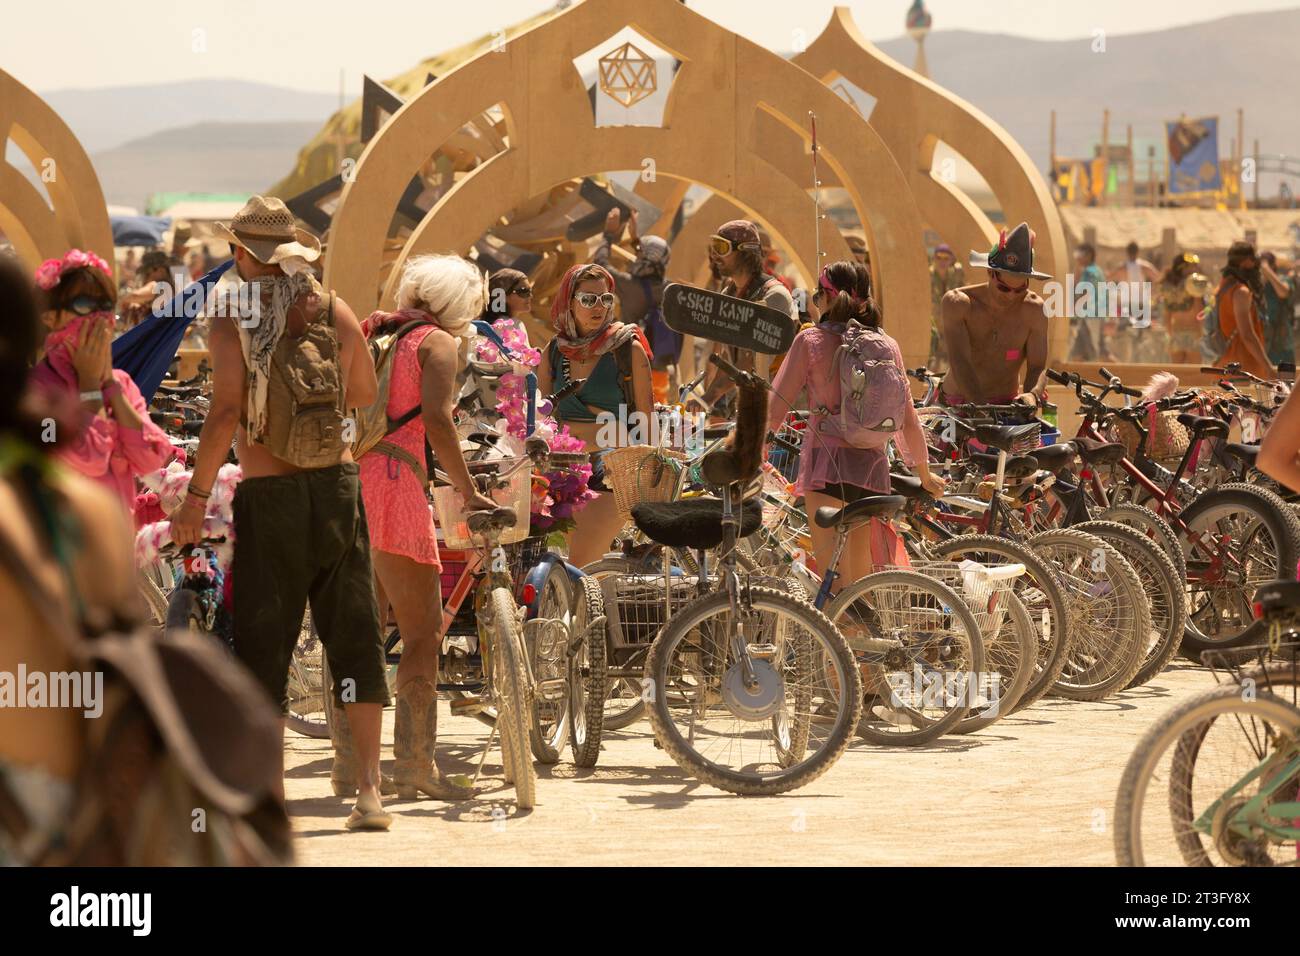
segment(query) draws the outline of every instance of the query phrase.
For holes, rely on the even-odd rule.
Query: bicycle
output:
[[[1300,603],[1300,583],[1280,580],[1260,588],[1256,609],[1266,626],[1267,642],[1251,649],[1259,655],[1262,667],[1250,672],[1233,671],[1241,657],[1207,650],[1204,662],[1232,674],[1230,681],[1192,697],[1172,710],[1141,737],[1124,770],[1116,796],[1114,841],[1117,863],[1128,866],[1181,864],[1195,866],[1227,865],[1238,866],[1296,865],[1300,860],[1300,710],[1295,705],[1296,672],[1300,659],[1300,628],[1296,613]],[[1273,674],[1291,674],[1286,683],[1271,684]],[[1291,700],[1273,691],[1290,686]],[[1153,808],[1146,805],[1149,794],[1159,801]],[[1263,691],[1254,681],[1263,676]]]
[[[844,751],[862,712],[862,684],[852,651],[843,636],[820,611],[780,591],[741,580],[735,543],[758,529],[762,511],[753,500],[736,506],[738,490],[759,471],[759,461],[740,461],[734,454],[713,452],[700,465],[706,484],[720,492],[720,498],[694,498],[633,508],[633,523],[651,540],[668,547],[694,549],[700,572],[694,583],[697,595],[678,611],[651,642],[646,665],[651,722],[658,743],[685,772],[715,787],[744,795],[776,794],[803,786],[828,770]],[[709,359],[743,389],[741,405],[766,406],[763,382],[715,355]],[[720,590],[710,592],[709,551],[716,548]],[[737,429],[756,427],[754,422],[740,422]]]
[[[1131,425],[1137,436],[1132,457],[1118,458],[1114,463],[1128,478],[1129,484],[1174,531],[1185,562],[1189,611],[1181,650],[1194,661],[1203,650],[1231,648],[1251,624],[1250,597],[1260,584],[1292,572],[1300,555],[1300,522],[1280,498],[1257,485],[1231,483],[1199,493],[1182,479],[1202,438],[1227,435],[1227,426],[1221,419],[1184,413],[1177,416],[1193,437],[1173,473],[1146,455],[1147,428],[1143,420],[1147,409],[1172,410],[1188,405],[1188,396],[1178,396],[1147,403],[1140,407],[1113,408],[1103,403],[1110,392],[1140,398],[1140,391],[1124,387],[1113,375],[1106,384],[1089,382],[1076,374],[1047,370],[1053,381],[1073,385],[1083,404],[1084,418],[1078,434],[1105,443],[1100,424],[1118,417]],[[1094,500],[1109,507],[1112,495],[1095,471],[1090,474],[1089,487]],[[1130,512],[1113,518],[1157,535],[1138,514]],[[1100,388],[1100,394],[1093,394],[1088,388]]]

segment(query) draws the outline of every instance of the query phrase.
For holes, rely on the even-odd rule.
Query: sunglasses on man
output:
[[[574,299],[585,308],[594,308],[599,304],[608,309],[613,307],[615,302],[615,295],[612,293],[607,293],[599,294],[587,292],[575,293]]]
[[[1019,293],[1027,291],[1029,287],[1029,282],[1027,278],[1024,283],[1016,286],[1010,285],[1003,281],[1001,273],[994,271],[993,276],[996,284],[999,290],[1004,293]]]
[[[115,302],[111,299],[82,294],[72,299],[64,308],[79,316],[84,316],[98,312],[110,312],[114,310]]]

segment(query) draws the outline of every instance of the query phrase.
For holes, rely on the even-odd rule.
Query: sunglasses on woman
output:
[[[1009,285],[1002,280],[1002,274],[994,271],[993,275],[997,286],[999,290],[1005,293],[1017,293],[1026,291],[1030,285],[1027,279],[1022,285],[1016,286]]]
[[[615,302],[615,295],[612,293],[607,293],[599,294],[587,292],[582,292],[575,294],[574,299],[585,308],[594,308],[598,304],[603,305],[606,309],[612,308]]]
[[[533,294],[532,288],[525,286],[521,286],[512,289],[510,294],[523,298],[530,298]]]
[[[83,316],[98,312],[111,312],[116,304],[113,300],[89,295],[79,295],[71,300],[64,308],[79,316]]]

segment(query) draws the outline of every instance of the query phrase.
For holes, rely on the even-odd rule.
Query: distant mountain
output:
[[[109,204],[133,206],[142,210],[149,195],[169,191],[219,192],[258,192],[266,190],[280,170],[292,164],[302,144],[312,136],[318,125],[313,122],[216,123],[208,122],[158,132],[97,153],[91,157]]]
[[[1100,140],[1103,108],[1111,111],[1110,140],[1123,145],[1128,124],[1132,123],[1137,144],[1163,143],[1163,122],[1180,117],[1220,116],[1220,154],[1226,157],[1236,133],[1236,110],[1243,107],[1247,155],[1258,138],[1262,153],[1300,156],[1300,109],[1296,105],[1295,66],[1300,50],[1300,8],[1275,12],[1243,14],[1158,32],[1105,37],[1105,52],[1093,53],[1091,37],[1058,42],[962,31],[935,31],[924,41],[931,79],[978,106],[1001,124],[1021,143],[1041,170],[1048,166],[1050,110],[1057,110],[1057,154],[1068,157],[1092,156],[1091,147]],[[917,50],[912,39],[902,37],[877,44],[884,52],[910,68]],[[1145,175],[1145,149],[1139,149],[1139,175]],[[1159,145],[1156,158],[1163,159],[1165,149]]]
[[[339,106],[336,94],[307,92],[233,79],[184,81],[155,85],[58,90],[40,93],[80,139],[88,153],[98,153],[164,130],[206,123],[310,123],[315,129]],[[271,173],[265,186],[279,173]]]

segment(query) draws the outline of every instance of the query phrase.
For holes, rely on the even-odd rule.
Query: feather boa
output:
[[[1171,396],[1177,391],[1179,384],[1178,378],[1172,372],[1163,371],[1154,373],[1142,392],[1140,400],[1144,402],[1154,401]]]
[[[208,502],[203,527],[204,537],[224,537],[225,541],[213,548],[218,568],[228,570],[233,556],[234,541],[233,496],[243,473],[238,465],[226,464],[221,467]],[[163,513],[170,515],[179,508],[187,492],[192,475],[179,462],[173,462],[168,467],[140,477]],[[159,520],[145,525],[136,533],[135,554],[137,567],[144,567],[157,560],[162,549],[171,543],[170,520]]]

